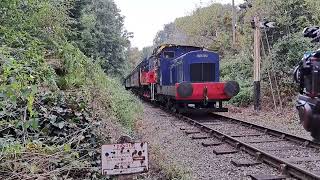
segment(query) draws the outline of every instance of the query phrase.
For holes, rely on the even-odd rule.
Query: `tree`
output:
[[[130,45],[129,38],[133,35],[125,30],[123,26],[123,16],[120,15],[119,10],[113,0],[96,0],[91,2],[83,8],[81,17],[80,18],[80,22],[81,26],[80,31],[81,40],[77,41],[81,50],[88,56],[93,58],[95,61],[99,63],[106,73],[114,75],[121,75],[125,66],[124,65],[126,62],[126,51]]]
[[[162,44],[187,44],[187,36],[185,33],[178,29],[175,23],[164,24],[164,29],[158,32],[153,42],[154,44],[154,46],[158,46]]]
[[[142,52],[140,51],[139,50],[137,47],[132,47],[134,48],[130,48],[128,52],[128,65],[130,70],[134,69],[142,59]]]
[[[232,48],[231,44],[232,32],[232,7],[229,5],[225,5],[214,3],[208,7],[196,9],[190,16],[187,16],[176,19],[175,22],[177,28],[187,35],[188,44],[199,46],[204,46],[209,48],[220,52],[220,54],[224,54],[228,52]]]
[[[144,47],[141,52],[141,57],[144,59],[150,57],[152,54],[152,52],[154,48],[154,46],[146,46],[148,47]]]
[[[278,42],[274,44],[272,51],[271,57],[274,68],[275,74],[278,78],[281,83],[280,86],[283,92],[286,92],[286,95],[294,95],[295,90],[294,86],[294,82],[292,80],[292,72],[295,66],[300,62],[302,58],[304,53],[308,51],[312,51],[314,49],[314,45],[310,41],[310,40],[302,37],[301,33],[296,33],[294,34],[287,35],[281,38]],[[271,63],[265,63],[266,69],[271,69]]]

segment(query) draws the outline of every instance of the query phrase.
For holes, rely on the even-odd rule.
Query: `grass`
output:
[[[142,112],[142,105],[133,94],[125,90],[121,83],[118,79],[109,77],[104,73],[100,66],[85,56],[82,52],[71,45],[67,44],[63,49],[61,56],[63,57],[67,73],[64,77],[67,87],[71,88],[75,88],[82,87],[86,91],[87,97],[91,103],[94,108],[99,109],[99,112],[104,111],[107,116],[111,116],[118,120],[129,132],[132,132],[134,125],[135,121]]]
[[[159,169],[163,171],[166,179],[175,180],[191,180],[191,174],[186,169],[182,167],[177,164],[168,161],[168,157],[166,157],[165,153],[162,152],[160,146],[153,146],[150,151],[151,157],[151,159]]]

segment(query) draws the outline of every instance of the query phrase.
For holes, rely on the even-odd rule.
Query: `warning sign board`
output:
[[[102,175],[114,175],[129,174],[140,173],[148,171],[148,158],[147,143],[144,142],[140,143],[130,143],[118,144],[102,145]]]

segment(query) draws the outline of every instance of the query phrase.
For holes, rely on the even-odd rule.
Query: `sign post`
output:
[[[233,39],[232,44],[232,45],[235,49],[236,39],[236,13],[235,4],[234,0],[232,0],[232,26],[233,36],[232,41]]]
[[[254,110],[258,110],[257,111],[261,110],[260,98],[261,94],[260,80],[261,62],[261,52],[260,45],[261,47],[260,40],[261,33],[260,30],[260,23],[259,18],[260,17],[256,16],[254,18],[255,29],[254,34]]]
[[[145,142],[125,142],[127,143],[111,144],[102,146],[101,158],[102,164],[102,174],[107,176],[126,175],[147,172],[149,168],[148,161],[148,144]]]
[[[274,28],[275,26],[275,22],[265,21],[261,21],[259,20],[259,16],[255,16],[252,22],[252,27],[254,30],[254,110],[258,111],[261,110],[261,105],[260,101],[261,95],[261,82],[260,84],[261,78],[261,33],[260,28],[266,28],[264,29],[270,28]]]

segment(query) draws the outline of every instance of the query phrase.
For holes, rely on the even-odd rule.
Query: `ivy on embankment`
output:
[[[74,177],[91,178],[98,177],[100,173],[99,169],[100,145],[106,141],[99,128],[103,125],[108,126],[104,120],[108,118],[116,119],[131,131],[135,119],[138,115],[141,106],[133,96],[124,90],[117,80],[107,77],[101,67],[86,56],[65,37],[72,32],[67,28],[70,21],[68,14],[68,1],[61,2],[48,0],[28,0],[24,1],[16,0],[0,1],[0,179],[53,178],[62,177],[67,179]]]

